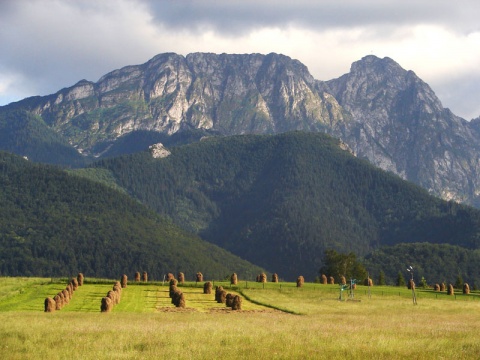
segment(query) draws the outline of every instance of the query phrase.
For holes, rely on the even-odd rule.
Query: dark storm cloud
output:
[[[357,0],[295,1],[288,0],[220,1],[207,0],[203,1],[164,1],[142,0],[152,11],[156,22],[163,24],[172,29],[189,29],[194,32],[207,28],[224,34],[235,35],[251,31],[253,29],[265,27],[283,27],[291,25],[301,26],[315,30],[322,30],[334,28],[381,25],[397,26],[408,24],[439,24],[464,32],[469,32],[480,29],[477,16],[480,9],[480,2],[467,0],[455,2],[439,0],[433,1],[414,1],[408,0],[400,1],[373,0],[361,1]]]

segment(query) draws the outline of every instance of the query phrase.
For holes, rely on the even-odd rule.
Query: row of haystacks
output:
[[[44,312],[53,312],[61,309],[69,303],[73,296],[73,294],[78,288],[78,287],[83,285],[84,281],[84,275],[81,273],[79,273],[76,278],[72,278],[67,285],[65,289],[57,293],[53,298],[47,297],[44,302]]]
[[[148,274],[145,270],[141,275],[138,271],[135,274],[135,282],[140,282],[140,281],[144,282],[148,282]]]
[[[107,295],[101,299],[101,312],[108,312],[112,311],[113,307],[118,304],[120,303],[122,291],[123,286],[121,281],[116,281],[113,286],[112,290],[108,291]],[[122,278],[123,280],[123,275]]]
[[[451,284],[448,285],[448,287],[444,284],[446,283],[439,283],[441,284],[436,283],[433,288],[435,292],[444,292],[446,291],[448,295],[454,295],[454,286]],[[462,289],[462,293],[467,295],[470,294],[470,287],[468,283],[464,283]]]
[[[178,283],[177,279],[173,278],[171,278],[169,282],[169,295],[171,299],[172,304],[173,304],[178,308],[185,308],[186,306],[186,302],[184,293],[177,287]]]
[[[217,301],[217,303],[222,303],[226,304],[226,306],[231,308],[233,310],[241,310],[242,308],[242,299],[239,295],[235,295],[227,292],[222,286],[217,286],[215,292],[215,301]]]

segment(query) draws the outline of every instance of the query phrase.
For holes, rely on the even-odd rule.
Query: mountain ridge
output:
[[[425,188],[430,192],[445,199],[480,206],[480,161],[477,154],[480,147],[479,121],[468,122],[444,108],[432,89],[411,71],[404,70],[395,60],[369,55],[353,63],[349,73],[328,81],[315,80],[303,63],[280,54],[230,54],[194,53],[183,56],[172,53],[158,54],[144,64],[127,66],[104,75],[96,82],[83,80],[50,96],[31,98],[0,108],[0,112],[13,108],[19,108],[42,118],[45,123],[87,159],[105,156],[118,139],[136,131],[149,131],[169,135],[192,129],[208,131],[225,135],[246,134],[270,134],[296,130],[325,132],[342,140],[359,157],[366,158],[376,166],[396,174]],[[145,142],[145,148],[153,144]]]

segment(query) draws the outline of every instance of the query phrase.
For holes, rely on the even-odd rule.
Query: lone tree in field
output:
[[[356,255],[352,252],[345,254],[338,253],[334,250],[326,250],[324,256],[323,266],[321,267],[319,272],[322,274],[329,274],[335,277],[345,276],[346,278],[365,279],[367,276],[367,272],[364,266],[361,262],[357,260]]]
[[[385,274],[383,270],[380,270],[378,278],[378,285],[382,286],[386,285],[386,281]]]
[[[404,276],[403,275],[401,271],[399,271],[397,276],[396,285],[400,287],[402,287],[406,285]]]

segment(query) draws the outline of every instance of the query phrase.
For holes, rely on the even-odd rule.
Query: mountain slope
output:
[[[123,272],[132,276],[135,271],[147,271],[152,279],[162,279],[167,272],[183,271],[189,279],[194,279],[194,274],[200,270],[207,278],[225,277],[234,271],[243,275],[257,273],[261,269],[174,226],[129,197],[95,182],[86,180],[49,166],[34,164],[15,156],[0,152],[0,273],[4,276],[68,276],[82,270],[87,276],[118,278]]]
[[[434,198],[422,189],[374,167],[339,147],[339,141],[320,133],[293,132],[274,136],[242,136],[210,138],[196,143],[171,149],[171,156],[155,160],[148,152],[98,162],[94,166],[109,170],[119,185],[132,195],[180,225],[250,261],[277,272],[283,277],[292,279],[301,273],[310,278],[316,276],[326,249],[333,248],[339,251],[352,251],[362,256],[383,245],[420,242],[446,243],[476,250],[480,245],[480,211]]]

